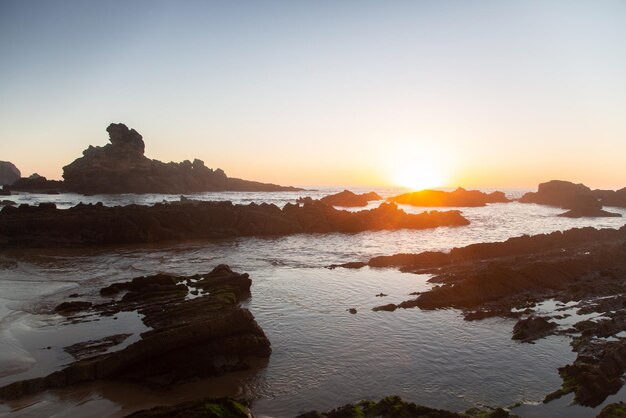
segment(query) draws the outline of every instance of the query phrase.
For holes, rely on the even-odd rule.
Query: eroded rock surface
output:
[[[129,336],[112,330],[109,336],[70,346],[65,349],[79,360],[45,377],[15,382],[0,389],[0,399],[10,399],[48,389],[101,379],[133,382],[148,386],[162,386],[248,368],[250,358],[267,358],[271,352],[270,342],[249,311],[240,307],[238,302],[249,297],[251,281],[247,274],[234,273],[228,266],[220,265],[207,274],[182,277],[163,274],[136,278],[129,282],[119,283],[106,287],[102,293],[115,299],[89,307],[89,316],[112,316],[122,312],[137,312],[149,330],[142,333],[139,340],[117,351],[106,351],[125,340]],[[77,314],[69,320],[79,321],[88,316]]]

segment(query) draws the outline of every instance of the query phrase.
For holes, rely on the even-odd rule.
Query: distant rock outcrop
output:
[[[523,203],[534,203],[555,206],[567,209],[601,209],[602,205],[597,198],[593,194],[590,188],[582,184],[576,184],[568,181],[552,180],[551,181],[539,184],[537,192],[531,192],[524,194],[520,201]]]
[[[56,194],[65,191],[65,185],[63,181],[55,180],[49,180],[45,177],[35,173],[30,176],[21,178],[16,181],[11,185],[6,187],[10,190],[17,191],[24,191],[34,193]]]
[[[21,175],[20,171],[13,163],[6,161],[0,161],[0,185],[9,185],[13,184],[16,180],[20,179]]]
[[[144,155],[145,144],[141,135],[133,129],[129,129],[125,124],[110,124],[107,130],[111,143],[101,147],[90,146],[83,152],[83,156],[63,168],[63,176],[67,190],[74,192],[87,194],[110,193],[170,193],[174,194],[213,191],[295,191],[300,189],[227,177],[221,169],[214,170],[206,167],[203,161],[196,159],[192,162],[188,160],[178,163],[166,163],[148,158]]]
[[[360,194],[356,194],[348,190],[344,190],[344,191],[331,195],[326,196],[320,199],[321,202],[334,206],[349,207],[360,207],[367,206],[369,201],[382,200],[381,196],[374,192]]]
[[[467,190],[460,187],[451,192],[435,190],[425,190],[403,194],[387,199],[399,204],[406,204],[415,206],[434,207],[477,207],[484,206],[489,203],[505,203],[510,201],[503,192],[498,191],[487,194],[477,190]]]
[[[588,187],[582,184],[576,184],[568,181],[552,180],[551,181],[539,184],[537,192],[531,192],[524,194],[520,200],[521,203],[533,203],[554,206],[570,210],[558,216],[575,218],[582,217],[618,217],[622,215],[602,210],[603,205],[626,207],[626,188],[617,191],[607,190],[592,190]]]

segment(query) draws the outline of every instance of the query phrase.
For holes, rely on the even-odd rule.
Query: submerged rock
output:
[[[519,320],[514,326],[512,340],[520,340],[523,342],[531,342],[549,334],[557,328],[557,323],[550,321],[542,317],[534,317],[532,316],[528,318]]]
[[[180,163],[166,163],[148,158],[144,155],[145,145],[143,138],[138,132],[121,123],[112,123],[107,128],[110,143],[102,147],[91,146],[84,151],[82,156],[63,168],[63,175],[66,190],[86,194],[111,193],[164,193],[177,194],[210,191],[296,191],[301,189],[257,182],[228,177],[221,169],[214,170],[206,167],[203,161],[196,159],[192,162],[187,160]]]
[[[595,208],[584,208],[582,209],[573,209],[566,212],[558,215],[560,217],[576,218],[587,217],[622,217],[622,215],[618,213],[609,212],[601,209]]]
[[[381,311],[385,311],[392,312],[396,310],[397,309],[397,305],[396,305],[392,303],[380,306],[379,306],[372,308],[372,311],[376,311],[374,312]]]
[[[460,187],[451,192],[435,190],[425,190],[403,194],[387,199],[390,201],[400,204],[406,204],[415,206],[436,207],[476,207],[485,206],[489,203],[505,203],[510,201],[503,192],[498,191],[487,194],[477,190],[472,190],[468,191]]]
[[[114,329],[107,328],[112,335],[98,340],[75,344],[65,349],[79,360],[47,376],[13,383],[0,388],[0,399],[12,399],[31,393],[100,379],[131,382],[153,387],[164,386],[250,367],[250,358],[267,358],[271,352],[270,342],[249,311],[240,307],[238,302],[249,297],[251,281],[247,274],[234,273],[228,266],[220,265],[207,274],[183,277],[162,274],[136,278],[131,281],[117,284],[121,298],[110,302],[93,306],[90,313],[102,316],[112,316],[122,312],[136,312],[142,316],[141,320],[149,330],[142,333],[139,340],[118,351],[104,351],[124,341],[129,336]],[[199,292],[194,298],[188,296],[192,289]],[[81,317],[69,317],[74,321],[80,321]]]
[[[27,246],[32,247],[140,243],[147,243],[171,240],[203,239],[248,236],[265,236],[304,233],[323,233],[336,232],[351,233],[374,230],[421,229],[443,226],[462,226],[470,223],[457,211],[434,211],[408,215],[394,204],[385,203],[374,209],[357,212],[341,211],[319,202],[302,206],[287,204],[282,210],[274,205],[264,204],[234,205],[229,202],[199,202],[195,204],[157,204],[151,207],[135,205],[120,207],[110,207],[80,204],[69,209],[42,208],[23,205],[17,208],[5,207],[0,212],[0,246]]]

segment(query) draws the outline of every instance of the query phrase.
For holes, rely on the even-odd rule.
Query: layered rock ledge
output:
[[[68,209],[58,209],[52,204],[41,204],[37,207],[24,205],[17,207],[6,206],[0,212],[0,248],[10,246],[35,247],[143,243],[166,241],[251,236],[272,236],[302,233],[324,233],[335,232],[352,233],[375,230],[420,229],[448,226],[464,226],[470,223],[459,211],[432,211],[419,214],[407,214],[394,204],[381,204],[378,208],[357,212],[340,211],[318,201],[301,205],[288,204],[281,209],[274,205],[265,204],[234,205],[229,202],[192,202],[146,206],[132,205],[120,207],[107,207],[100,204],[92,205],[80,204]]]
[[[249,297],[251,281],[247,274],[234,273],[228,266],[220,265],[207,274],[182,277],[163,274],[136,278],[129,282],[117,283],[101,289],[100,293],[108,302],[85,305],[68,314],[68,323],[91,320],[95,317],[114,316],[123,312],[136,312],[149,329],[141,334],[139,340],[121,349],[113,350],[130,336],[112,329],[101,339],[75,344],[64,349],[77,359],[68,366],[45,377],[19,381],[0,388],[0,399],[11,399],[49,389],[58,388],[95,380],[107,380],[131,382],[151,387],[169,385],[199,378],[222,374],[231,371],[249,368],[251,359],[268,357],[271,352],[270,342],[249,311],[240,307],[238,302]]]

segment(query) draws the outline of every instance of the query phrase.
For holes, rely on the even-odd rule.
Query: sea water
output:
[[[575,360],[567,337],[551,336],[531,345],[510,340],[514,320],[493,318],[468,323],[457,310],[424,311],[412,309],[373,313],[372,307],[409,300],[412,292],[429,289],[428,276],[402,273],[394,269],[329,270],[329,265],[402,252],[443,251],[473,243],[501,241],[514,236],[538,234],[577,227],[618,228],[626,223],[626,209],[607,208],[622,214],[624,218],[560,218],[561,209],[515,202],[475,208],[422,208],[400,206],[408,212],[459,209],[471,222],[470,226],[344,234],[305,234],[266,238],[242,238],[161,245],[118,246],[83,249],[7,250],[0,253],[0,385],[57,369],[71,361],[62,348],[79,341],[82,334],[68,331],[61,317],[50,312],[71,293],[91,294],[110,283],[161,272],[185,275],[207,272],[220,263],[228,264],[236,271],[249,273],[253,281],[251,299],[245,302],[272,343],[273,355],[256,369],[159,390],[150,390],[126,384],[96,383],[52,391],[0,405],[0,413],[9,416],[120,416],[158,404],[180,402],[204,396],[242,396],[253,400],[253,413],[262,416],[288,417],[312,409],[325,410],[362,399],[377,399],[390,394],[433,407],[459,411],[481,405],[505,407],[524,402],[515,412],[523,416],[596,416],[597,409],[568,406],[571,396],[542,407],[532,406],[562,384],[556,369]],[[43,195],[22,193],[10,197],[19,203],[55,202],[59,207],[69,207],[79,202],[117,205],[133,203],[146,204],[180,199],[171,195]],[[265,193],[205,193],[185,196],[200,200],[228,200],[241,204],[265,202],[283,206],[301,196],[320,197],[343,188],[324,188],[313,191]],[[398,194],[399,190],[370,188],[356,191],[376,191],[384,197]],[[519,197],[524,190],[508,190],[509,197]],[[606,402],[626,397],[623,390]],[[86,331],[83,340],[94,339]],[[355,307],[356,315],[346,311]]]

